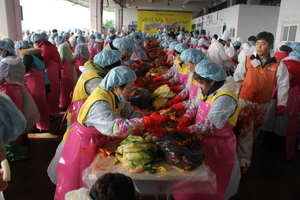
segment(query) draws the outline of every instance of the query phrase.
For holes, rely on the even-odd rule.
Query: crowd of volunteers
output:
[[[98,32],[86,33],[79,30],[75,33],[68,31],[59,32],[54,28],[52,32],[34,33],[26,32],[23,40],[15,42],[8,38],[0,40],[0,102],[2,129],[0,153],[2,161],[5,157],[5,145],[10,142],[18,144],[28,145],[28,133],[31,129],[51,130],[50,120],[59,115],[62,108],[66,110],[67,129],[48,168],[48,173],[51,180],[56,186],[54,200],[75,199],[101,199],[108,195],[115,200],[125,196],[132,200],[134,196],[132,180],[120,174],[110,174],[99,179],[90,191],[86,189],[82,177],[83,170],[89,167],[98,152],[98,148],[106,143],[109,137],[125,137],[132,134],[141,136],[143,132],[149,132],[158,137],[163,135],[170,134],[175,130],[199,139],[205,156],[204,162],[216,176],[216,194],[172,194],[175,200],[217,200],[228,199],[237,193],[241,174],[246,174],[251,165],[253,144],[261,130],[286,137],[286,159],[293,158],[295,149],[299,106],[300,60],[300,42],[287,43],[278,49],[274,49],[274,34],[265,31],[245,39],[239,37],[230,39],[230,31],[225,30],[222,35],[207,36],[198,32],[158,31],[154,37],[142,31],[120,32],[110,26],[106,35]],[[167,130],[162,128],[170,118],[152,109],[150,114],[128,102],[135,88],[142,88],[151,91],[166,85],[177,95],[162,104],[159,109],[173,108],[180,121],[173,130]],[[116,185],[112,191],[122,183],[126,190],[106,194],[103,188],[114,187],[106,184],[109,180]],[[265,142],[272,142],[270,136]]]

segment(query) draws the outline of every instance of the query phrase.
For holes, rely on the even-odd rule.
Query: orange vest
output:
[[[279,65],[279,61],[276,59],[276,62],[271,62],[266,65],[263,67],[260,65],[254,67],[251,62],[254,60],[250,57],[254,55],[251,55],[246,57],[246,69],[247,71],[245,76],[244,81],[241,87],[239,98],[252,102],[257,103],[267,103],[271,98],[272,93],[275,82],[277,70]]]

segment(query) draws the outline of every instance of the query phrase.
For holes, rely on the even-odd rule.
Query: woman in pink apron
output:
[[[62,150],[65,142],[71,129],[72,125],[77,122],[77,119],[79,111],[86,100],[91,94],[99,85],[108,72],[110,70],[115,67],[120,65],[120,60],[122,56],[122,52],[115,50],[104,50],[98,54],[94,57],[94,61],[89,61],[83,66],[81,66],[82,74],[79,78],[77,83],[72,97],[72,101],[66,112],[67,116],[68,127],[65,133],[63,141],[59,145],[53,158],[47,169],[48,174],[53,183],[56,184],[56,170],[58,161],[61,155]]]
[[[156,84],[154,86],[158,86],[166,84],[170,87],[170,90],[176,93],[178,93],[185,88],[188,81],[188,68],[180,58],[181,53],[186,49],[189,47],[185,44],[179,43],[177,42],[172,52],[175,59],[173,67],[170,68],[166,73],[159,75],[153,79]],[[170,45],[175,43],[173,41]]]
[[[173,105],[179,102],[181,102],[188,99],[188,100],[192,100],[193,99],[197,96],[198,92],[198,89],[197,82],[191,78],[195,69],[195,67],[200,61],[205,60],[206,60],[206,55],[200,51],[192,48],[188,48],[188,49],[183,50],[180,56],[180,58],[188,68],[189,73],[187,83],[184,89],[176,96],[171,100],[167,102],[165,107],[168,108]]]
[[[27,121],[27,125],[23,133],[27,133],[36,123],[39,119],[40,115],[37,108],[35,103],[32,97],[27,90],[25,86],[25,80],[24,76],[25,72],[25,68],[20,58],[14,55],[15,53],[14,49],[9,45],[6,41],[0,40],[0,54],[3,58],[0,63],[0,91],[4,93],[9,96],[18,108],[24,115]]]
[[[95,41],[95,36],[96,35],[92,34],[89,36],[88,49],[90,53],[90,55],[89,60],[93,60],[95,55],[99,53],[100,51],[101,53],[101,48],[99,43]]]
[[[27,41],[19,41],[15,44],[15,48],[19,53],[25,67],[26,76],[25,76],[26,86],[29,92],[32,96],[38,108],[40,115],[40,120],[36,124],[37,129],[44,130],[50,130],[50,123],[49,116],[47,108],[46,95],[50,90],[50,86],[48,76],[45,70],[45,64],[42,62],[43,58],[41,55],[42,51],[38,48],[32,48]]]
[[[142,130],[148,130],[154,127],[160,127],[165,121],[167,117],[157,114],[144,117],[142,113],[133,109],[126,101],[130,96],[136,77],[134,71],[125,66],[119,66],[112,69],[88,98],[81,108],[77,118],[77,122],[73,125],[65,143],[57,168],[57,180],[55,196],[54,200],[64,200],[65,194],[69,191],[77,189],[84,186],[82,179],[82,171],[90,165],[98,151],[98,147],[105,143],[107,136],[125,136],[133,133],[138,134]]]
[[[70,95],[73,90],[75,85],[74,82],[74,78],[77,78],[77,76],[74,77],[74,72],[72,63],[73,59],[71,50],[68,47],[65,42],[65,38],[61,36],[58,36],[55,38],[55,42],[58,47],[58,51],[60,55],[61,59],[62,68],[61,71],[60,94],[60,107],[63,108],[67,108],[71,102],[71,97]]]
[[[217,200],[228,199],[237,192],[240,178],[240,173],[236,155],[236,139],[233,130],[237,120],[239,110],[238,107],[238,100],[235,94],[236,86],[234,80],[230,75],[228,78],[226,72],[220,68],[217,64],[207,60],[202,60],[196,67],[192,78],[198,81],[198,85],[201,89],[201,93],[198,98],[195,98],[178,125],[178,127],[181,131],[191,135],[197,136],[200,140],[205,156],[204,162],[216,175],[217,190],[216,194],[175,194],[173,195],[176,200],[198,200],[202,199]]]
[[[74,63],[78,78],[79,78],[81,74],[81,70],[80,72],[79,67],[84,65],[88,60],[90,56],[90,54],[86,44],[82,43],[80,43],[76,46],[75,50],[74,59]]]
[[[47,72],[49,78],[50,86],[51,91],[47,94],[47,104],[48,114],[51,115],[59,115],[60,111],[59,106],[59,75],[60,65],[61,59],[56,47],[43,36],[42,34],[34,33],[31,37],[32,41],[36,47],[37,47],[41,48],[44,59],[43,61],[46,67],[46,74]]]

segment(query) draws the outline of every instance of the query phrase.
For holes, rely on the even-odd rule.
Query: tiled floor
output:
[[[242,176],[239,191],[231,200],[300,200],[300,154],[298,150],[296,156],[293,160],[286,161],[280,153],[272,153],[265,150],[261,145],[262,135],[260,135],[254,146],[253,163],[248,173]],[[50,180],[47,175],[46,169],[53,156],[57,146],[62,138],[63,130],[59,130],[59,125],[61,118],[55,118],[52,122],[52,127],[51,134],[30,135],[30,140],[31,144],[30,149],[30,157],[24,160],[11,163],[12,179],[9,183],[9,188],[4,193],[6,200],[52,200],[55,189],[55,185]],[[155,197],[142,197],[141,200],[155,200]],[[160,200],[167,199],[163,195],[157,198]],[[43,137],[36,138],[36,136],[41,136]]]

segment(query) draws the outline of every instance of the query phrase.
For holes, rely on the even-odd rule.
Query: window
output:
[[[236,29],[232,28],[230,30],[230,35],[231,37],[235,37],[235,30]]]
[[[290,41],[292,42],[296,40],[297,26],[293,25],[291,26],[283,26],[281,38],[281,41]]]

